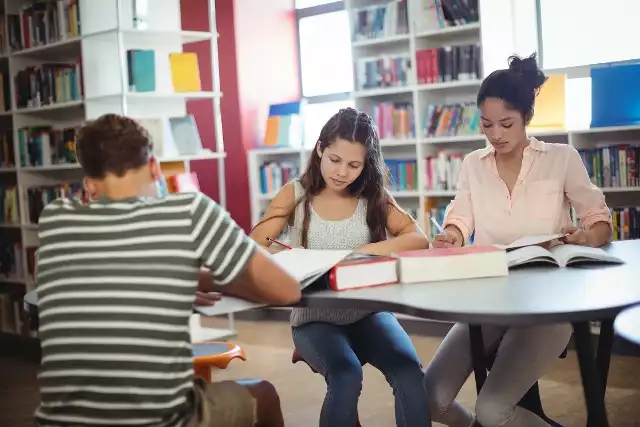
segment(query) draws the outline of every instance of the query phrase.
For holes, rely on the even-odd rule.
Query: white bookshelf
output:
[[[358,90],[357,67],[354,67],[355,89],[352,95],[356,108],[366,110],[367,104],[374,102],[409,102],[413,104],[413,135],[400,138],[381,138],[381,145],[385,159],[417,159],[418,173],[418,188],[394,191],[390,191],[401,206],[416,213],[420,225],[425,225],[424,203],[427,197],[451,197],[454,190],[425,190],[425,169],[421,159],[442,149],[456,151],[470,152],[485,145],[485,138],[480,135],[448,136],[425,138],[423,132],[424,109],[430,104],[465,102],[473,102],[482,79],[450,81],[418,85],[416,66],[416,53],[419,49],[436,48],[448,45],[477,44],[481,43],[481,22],[454,27],[442,28],[425,25],[419,17],[420,0],[408,0],[408,33],[390,34],[378,39],[351,40],[354,65],[362,58],[374,58],[382,55],[395,54],[409,56],[411,64],[406,85]],[[252,224],[257,222],[273,194],[263,194],[260,190],[260,166],[267,161],[296,161],[302,172],[308,158],[309,148],[294,149],[260,148],[249,152],[249,160]],[[391,3],[387,0],[346,0],[346,6],[352,28],[355,13],[362,8]]]
[[[388,34],[381,38],[352,41],[352,55],[355,64],[360,58],[375,57],[384,54],[408,54],[415,65],[416,52],[420,49],[441,47],[448,45],[480,44],[482,52],[479,79],[452,81],[427,84],[417,84],[417,67],[411,67],[408,84],[404,86],[356,90],[352,94],[356,108],[362,109],[372,101],[413,102],[413,136],[394,139],[380,139],[384,159],[418,159],[418,189],[391,192],[402,206],[417,211],[419,223],[426,229],[432,229],[425,211],[426,203],[435,202],[445,206],[455,195],[455,189],[427,189],[425,164],[423,159],[440,151],[467,153],[486,146],[486,138],[478,134],[468,135],[423,137],[425,107],[430,104],[450,103],[475,101],[481,81],[489,73],[497,68],[506,68],[506,58],[516,51],[523,55],[529,55],[536,48],[521,37],[510,40],[518,34],[504,33],[504,27],[496,24],[497,20],[504,23],[515,17],[505,14],[505,4],[490,0],[480,0],[479,22],[446,28],[426,24],[420,17],[419,5],[432,2],[420,0],[409,0],[408,20],[411,24],[406,34]],[[588,124],[576,123],[577,129],[534,131],[528,133],[546,142],[570,144],[579,150],[618,144],[640,144],[640,126],[584,129]],[[256,223],[276,191],[263,194],[260,189],[260,166],[267,161],[288,161],[296,163],[302,172],[308,158],[309,148],[260,148],[249,151],[249,160],[252,224]],[[608,204],[611,208],[640,206],[640,187],[602,187]],[[388,4],[390,0],[346,0],[352,26],[354,12],[367,6]],[[304,141],[311,145],[316,141]]]
[[[78,163],[58,164],[43,166],[20,166],[18,129],[26,127],[49,126],[56,128],[74,127],[107,113],[123,114],[138,119],[160,119],[187,116],[187,99],[206,99],[212,102],[216,145],[214,150],[208,150],[196,155],[159,158],[164,166],[180,167],[189,172],[191,160],[207,160],[218,163],[219,204],[225,206],[225,156],[220,109],[220,89],[219,64],[214,0],[208,0],[209,31],[183,31],[181,27],[180,0],[154,0],[150,2],[146,17],[146,28],[142,29],[134,27],[134,0],[77,0],[79,14],[80,34],[70,34],[54,42],[14,51],[8,47],[8,36],[0,60],[0,71],[8,73],[11,96],[10,110],[0,114],[0,129],[13,129],[15,167],[0,169],[1,185],[15,185],[18,192],[19,222],[0,224],[3,234],[14,233],[21,243],[25,276],[0,279],[0,290],[9,283],[23,285],[27,292],[35,287],[26,267],[26,247],[38,246],[37,226],[30,221],[25,191],[31,187],[82,181],[82,173]],[[83,95],[79,100],[17,109],[15,75],[26,67],[52,63],[75,63],[81,57]],[[182,52],[185,44],[200,41],[210,41],[212,64],[212,90],[193,93],[178,93],[173,90],[168,54],[174,52]],[[128,49],[146,49],[155,51],[155,92],[129,92],[127,70],[127,53]],[[4,14],[4,27],[8,28],[8,14],[20,14],[29,0],[0,0],[0,6]],[[234,335],[233,318],[229,316],[229,328],[213,331],[217,339]]]

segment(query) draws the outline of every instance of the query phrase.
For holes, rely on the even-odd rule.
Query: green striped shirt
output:
[[[199,268],[203,266],[210,268],[218,285],[229,283],[243,270],[256,246],[220,206],[202,194],[174,194],[162,199],[134,199],[83,204],[66,199],[57,200],[46,207],[40,217],[37,272],[42,360],[40,376],[41,404],[36,413],[36,419],[41,426],[182,426],[192,411],[193,367],[188,321],[195,298]]]

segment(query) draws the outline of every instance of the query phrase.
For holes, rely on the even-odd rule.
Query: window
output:
[[[325,5],[330,3],[334,3],[337,1],[335,0],[295,0],[295,8],[298,9],[302,9],[312,7]]]
[[[354,107],[354,101],[351,99],[341,101],[325,102],[305,105],[303,112],[303,116],[305,120],[304,131],[304,137],[305,147],[313,147],[319,137],[321,129],[331,116],[333,116],[339,109],[349,107]]]
[[[296,13],[298,24],[301,92],[306,101],[303,113],[305,146],[313,146],[317,140],[321,128],[330,117],[341,108],[354,105],[350,95],[353,90],[353,63],[351,51],[351,32],[348,14],[343,1],[313,0],[296,0]]]
[[[608,0],[605,7],[601,0],[538,0],[539,20],[542,48],[542,63],[545,68],[564,68],[611,62],[623,61],[640,58],[640,45],[637,41],[640,37],[640,28],[637,24],[637,19],[640,14],[640,1],[628,0]],[[608,11],[616,11],[614,20],[608,15]]]
[[[305,98],[328,94],[349,92],[353,91],[353,70],[350,39],[350,32],[347,11],[340,11],[306,17],[299,20],[299,33],[301,72],[302,93]]]

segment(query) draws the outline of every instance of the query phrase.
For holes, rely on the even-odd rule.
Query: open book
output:
[[[507,253],[508,266],[511,267],[537,263],[546,263],[556,265],[560,267],[567,267],[573,264],[584,263],[608,263],[621,264],[625,262],[620,259],[611,255],[599,248],[595,248],[569,244],[560,244],[549,250],[537,245],[522,247],[512,250]]]
[[[305,289],[321,277],[330,271],[337,264],[351,255],[353,251],[347,250],[312,250],[295,248],[293,249],[280,252],[273,255],[276,262],[285,270],[300,282],[301,289]],[[222,315],[257,308],[264,307],[268,304],[253,302],[230,296],[225,296],[213,306],[195,306],[194,309],[203,315],[208,316]]]
[[[510,250],[528,246],[537,245],[544,243],[550,242],[561,237],[566,236],[563,234],[552,234],[548,235],[539,235],[525,236],[507,245],[494,245],[501,249]]]

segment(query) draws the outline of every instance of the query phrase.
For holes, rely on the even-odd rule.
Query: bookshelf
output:
[[[392,179],[389,189],[400,205],[416,217],[421,225],[428,229],[427,212],[432,210],[433,203],[452,196],[454,187],[427,178],[427,156],[436,160],[441,152],[461,156],[485,145],[485,140],[471,120],[454,127],[441,125],[435,114],[436,106],[461,105],[447,113],[464,116],[464,103],[473,103],[482,78],[481,20],[476,11],[466,20],[459,17],[457,26],[447,26],[442,19],[442,11],[432,7],[432,1],[347,0],[345,4],[349,15],[352,37],[351,43],[354,66],[354,89],[352,96],[355,107],[368,113],[378,125],[384,158],[391,171]],[[308,148],[257,148],[248,153],[252,217],[253,225],[257,222],[277,188],[274,184],[282,180],[279,164],[284,164],[286,169],[292,166],[299,171],[305,167],[309,153]],[[472,117],[473,108],[466,108],[467,117]],[[471,4],[478,10],[477,1],[471,0]],[[465,59],[456,61],[454,55]],[[452,169],[448,175],[457,176]],[[270,176],[268,185],[263,181]],[[304,141],[311,145],[316,141]]]
[[[212,102],[216,146],[213,150],[180,151],[169,154],[164,139],[156,153],[166,175],[190,171],[191,161],[217,161],[220,205],[226,205],[224,155],[220,108],[220,85],[214,0],[208,0],[209,31],[190,31],[181,29],[180,0],[153,0],[153,8],[135,0],[52,0],[36,3],[29,0],[0,0],[0,77],[2,81],[0,97],[0,185],[4,215],[1,223],[3,255],[0,285],[0,331],[33,336],[22,316],[22,298],[25,292],[34,289],[33,252],[38,245],[37,222],[39,212],[48,201],[61,195],[80,195],[82,174],[73,151],[74,130],[84,122],[108,113],[123,114],[140,120],[143,124],[155,120],[165,123],[171,118],[187,117],[187,102],[195,98]],[[184,77],[184,66],[179,74],[171,57],[192,60],[193,56],[185,55],[191,42],[209,42],[212,60],[212,89],[201,90],[197,67],[191,67],[191,76]],[[229,317],[229,328],[213,331],[217,339],[234,335],[233,318]],[[137,53],[143,51],[151,61],[137,62]]]
[[[504,33],[496,31],[497,12],[490,8],[500,6],[483,2],[476,19],[458,20],[459,25],[442,26],[442,10],[433,9],[433,1],[347,0],[346,4],[351,24],[355,89],[351,95],[356,107],[371,114],[379,128],[383,155],[393,171],[403,161],[416,163],[417,184],[412,189],[392,183],[390,190],[401,206],[413,213],[432,238],[436,231],[428,219],[431,214],[441,223],[446,205],[455,197],[455,187],[461,156],[487,145],[486,139],[479,132],[479,124],[468,118],[455,126],[443,122],[441,118],[458,114],[465,117],[464,108],[440,114],[440,120],[434,120],[430,105],[474,104],[480,84],[485,75],[497,66],[504,69],[506,59],[517,46],[504,43]],[[546,142],[570,144],[582,154],[592,181],[603,189],[614,220],[614,239],[640,238],[640,180],[637,156],[640,144],[640,126],[626,126],[602,128],[584,128],[589,123],[566,124],[557,107],[566,103],[561,93],[565,81],[552,73],[552,80],[543,90],[536,103],[536,114],[528,133]],[[256,223],[269,202],[287,177],[304,169],[311,148],[269,147],[250,150],[248,157],[250,181],[252,224]],[[455,50],[454,46],[475,46],[457,51],[466,60],[451,69],[459,75],[457,80],[430,74],[426,51],[432,49]],[[378,58],[385,58],[368,70],[369,76],[376,74],[379,67],[394,65],[387,81],[399,83],[380,87],[367,79],[366,62]],[[384,8],[391,12],[385,18],[371,19],[375,11]],[[623,169],[628,177],[623,181],[612,176],[612,171]],[[445,154],[445,167],[436,174],[434,168]],[[482,10],[496,15],[483,18]],[[471,0],[466,3],[476,8],[477,1]],[[467,59],[480,51],[472,62]],[[312,146],[316,141],[304,141]],[[614,170],[611,162],[619,165]],[[393,63],[392,58],[401,58]]]

